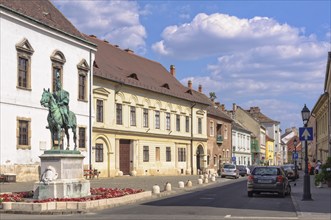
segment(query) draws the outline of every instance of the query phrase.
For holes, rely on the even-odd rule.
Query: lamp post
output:
[[[295,175],[295,179],[296,179],[298,175],[297,174],[297,139],[294,139],[293,143],[294,145],[294,156],[295,170],[294,169]]]
[[[305,158],[304,183],[303,192],[303,196],[302,200],[305,201],[312,200],[310,189],[310,177],[308,173],[308,153],[307,144],[307,140],[305,140]],[[304,107],[301,112],[302,116],[303,123],[305,128],[307,128],[308,121],[310,116],[310,112],[305,103]]]

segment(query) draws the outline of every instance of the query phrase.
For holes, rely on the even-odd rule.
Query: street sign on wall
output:
[[[300,127],[299,130],[299,135],[300,141],[312,141],[313,139],[313,128],[311,127]]]

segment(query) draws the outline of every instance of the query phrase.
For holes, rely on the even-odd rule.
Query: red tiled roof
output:
[[[245,110],[250,114],[257,120],[261,123],[272,123],[279,124],[279,122],[272,119],[271,119],[262,113],[258,107],[251,107],[251,109],[249,110]]]
[[[0,0],[0,7],[1,7],[25,17],[31,19],[36,22],[66,33],[67,34],[77,37],[81,39],[86,40],[82,34],[78,31],[70,21],[68,21],[64,15],[48,0]]]
[[[206,96],[205,97],[207,101],[208,99],[209,105],[207,108],[207,110],[208,114],[224,119],[225,119],[231,122],[233,121],[231,117],[224,112],[218,108],[215,108],[215,104],[211,101],[210,100],[208,97],[203,94],[200,95]]]
[[[296,138],[297,142],[296,151],[299,152],[303,151],[302,150],[301,140],[300,142],[299,137],[295,136],[291,138],[287,143],[288,152],[294,152],[295,150],[294,141]]]
[[[190,101],[208,105],[209,103],[206,99],[197,92],[193,90],[190,90],[184,86],[159,63],[145,58],[130,52],[127,52],[109,43],[99,39],[85,35],[87,39],[97,45],[98,48],[95,57],[94,76],[100,77],[127,85],[136,87],[167,95]]]

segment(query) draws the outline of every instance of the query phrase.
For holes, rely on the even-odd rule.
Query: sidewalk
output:
[[[300,178],[296,182],[296,186],[294,186],[294,182],[291,182],[292,190],[291,196],[297,212],[298,217],[301,219],[312,219],[316,220],[321,219],[331,220],[331,189],[324,184],[322,188],[316,187],[314,183],[314,177],[312,174],[310,177],[310,189],[313,201],[302,201],[303,193],[303,187],[304,183],[303,181],[304,177],[304,173],[300,171]]]

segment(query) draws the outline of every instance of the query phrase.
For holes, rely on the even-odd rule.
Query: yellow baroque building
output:
[[[271,137],[267,136],[266,137],[266,161],[268,164],[269,165],[275,165],[274,154],[274,141]]]
[[[197,174],[198,170],[204,169],[207,165],[207,111],[208,103],[203,95],[192,89],[191,81],[186,88],[174,77],[176,73],[173,64],[168,72],[161,64],[136,55],[130,50],[124,50],[92,36],[86,36],[97,45],[98,49],[94,63],[93,102],[93,109],[94,113],[92,139],[91,164],[93,168],[101,171],[101,177],[108,177],[126,175],[166,175]]]

